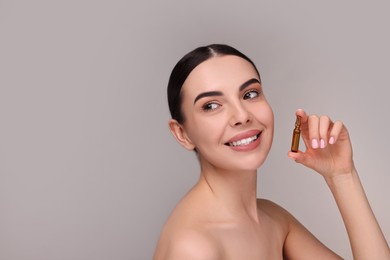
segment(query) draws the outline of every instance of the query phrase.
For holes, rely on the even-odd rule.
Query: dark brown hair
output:
[[[171,73],[168,84],[167,91],[169,109],[171,114],[171,117],[176,120],[180,123],[183,123],[185,119],[181,109],[182,103],[182,97],[181,92],[182,86],[186,79],[193,69],[203,62],[213,57],[219,56],[232,55],[240,57],[246,60],[252,64],[260,79],[260,75],[254,63],[245,55],[236,49],[230,46],[223,44],[211,44],[211,45],[199,47],[195,49],[187,54],[176,64]]]

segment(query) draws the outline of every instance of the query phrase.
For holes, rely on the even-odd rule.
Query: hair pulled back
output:
[[[193,69],[203,62],[213,57],[220,56],[232,55],[240,57],[246,60],[252,64],[260,79],[260,75],[254,63],[245,55],[236,49],[230,46],[223,44],[211,44],[211,45],[199,47],[190,52],[181,58],[175,66],[172,71],[169,80],[167,89],[168,103],[171,116],[174,119],[179,123],[183,123],[185,119],[181,109],[182,103],[182,97],[181,90],[184,83],[186,79]]]

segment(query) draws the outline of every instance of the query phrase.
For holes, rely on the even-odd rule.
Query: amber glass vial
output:
[[[299,149],[300,133],[301,117],[299,116],[297,116],[295,124],[295,129],[294,127],[292,138],[291,151],[294,152],[298,152]]]

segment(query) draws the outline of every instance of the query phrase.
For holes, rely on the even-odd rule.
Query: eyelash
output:
[[[260,96],[260,91],[256,90],[257,89],[253,89],[249,90],[246,92],[245,93],[243,96],[244,101],[245,100],[248,99],[252,99],[256,98]],[[250,93],[255,93],[255,96],[253,97],[248,97],[248,94],[252,94]]]
[[[209,102],[207,103],[202,106],[202,110],[207,112],[212,111],[218,108],[220,105],[217,103],[213,101],[211,102]],[[211,105],[217,105],[218,107],[212,108],[209,106],[213,106]]]
[[[210,112],[215,110],[219,108],[221,105],[214,101],[212,101],[207,103],[202,106],[202,110],[206,112]],[[246,100],[250,99],[254,99],[260,96],[260,91],[255,89],[251,89],[251,90],[246,91],[243,96],[243,99]],[[255,96],[253,97],[248,97],[249,93],[250,95],[251,93],[255,93]],[[213,108],[212,107],[213,105],[217,106]]]

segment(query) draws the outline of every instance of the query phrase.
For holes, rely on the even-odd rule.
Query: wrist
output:
[[[330,188],[335,188],[346,185],[355,181],[358,180],[358,176],[357,172],[355,168],[350,169],[352,170],[342,172],[342,173],[335,174],[329,177],[323,177]]]

